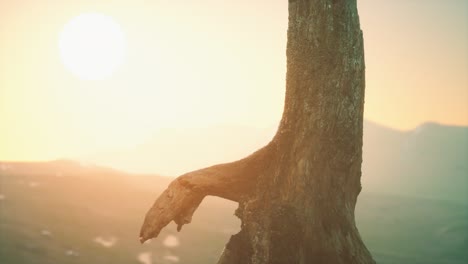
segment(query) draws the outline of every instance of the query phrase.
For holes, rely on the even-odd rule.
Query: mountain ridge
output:
[[[441,124],[433,122],[424,123],[409,131],[399,131],[371,121],[365,121],[364,128],[362,179],[363,191],[368,192],[431,198],[468,203],[468,138],[468,127]],[[115,157],[88,159],[84,162],[63,159],[54,161],[64,168],[74,165],[82,167],[94,166],[103,170],[114,170],[121,173],[136,175],[174,176],[199,168],[240,159],[266,144],[273,136],[276,130],[274,126],[262,129],[254,129],[243,126],[220,126],[215,129],[199,128],[193,130],[177,129],[165,129],[151,140],[132,149],[119,151]],[[128,169],[114,168],[113,163],[124,164],[132,164]],[[134,172],[134,167],[142,167],[147,169]]]

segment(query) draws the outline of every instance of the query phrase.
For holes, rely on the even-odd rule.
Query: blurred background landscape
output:
[[[49,162],[0,162],[0,261],[7,263],[215,263],[229,237],[240,230],[240,222],[233,214],[237,204],[221,199],[212,197],[206,198],[190,223],[179,234],[173,222],[159,237],[141,246],[138,241],[139,228],[147,209],[173,178],[146,174],[129,174],[106,167],[69,160],[58,160]],[[423,124],[414,130],[402,132],[366,121],[364,132],[363,190],[360,195],[356,210],[357,225],[366,244],[378,263],[464,264],[468,262],[468,141],[468,127],[445,126],[434,123]],[[217,153],[237,154],[251,150],[261,141],[269,141],[271,131],[244,128],[236,130],[231,127],[224,129],[209,129],[210,133],[193,134],[189,132],[179,134],[180,140],[165,143],[184,154],[159,152],[152,142],[127,152],[121,151],[116,154],[123,158],[130,158],[140,151],[145,151],[145,156],[152,157],[155,164],[171,159],[176,159],[183,164],[193,162],[193,157],[203,157],[215,159]],[[203,148],[203,142],[209,139],[217,141],[211,149]],[[246,144],[233,144],[229,142],[242,142]]]
[[[190,223],[179,234],[173,224],[156,239],[141,246],[137,240],[145,212],[174,177],[186,172],[219,163],[240,159],[266,144],[275,133],[284,107],[288,5],[286,0],[189,1],[183,0],[131,1],[100,0],[17,0],[0,2],[0,264],[117,263],[167,264],[174,263],[215,263],[229,237],[240,230],[240,222],[233,214],[237,204],[213,197],[206,198]],[[468,258],[468,0],[357,0],[365,46],[366,82],[362,192],[357,203],[356,219],[362,238],[379,264],[467,264]]]

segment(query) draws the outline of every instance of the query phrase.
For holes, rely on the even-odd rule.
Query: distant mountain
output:
[[[468,127],[446,126],[433,123],[426,123],[411,131],[402,132],[386,128],[367,121],[364,128],[363,167],[363,183],[365,190],[372,192],[415,196],[441,200],[447,200],[468,203]]]
[[[445,126],[433,123],[424,124],[411,131],[398,131],[367,121],[364,123],[363,172],[362,180],[364,191],[422,197],[463,202],[468,202],[468,127]],[[265,129],[257,129],[249,127],[229,126],[214,127],[185,130],[181,129],[162,129],[150,140],[133,148],[106,153],[99,153],[86,158],[86,160],[133,172],[156,172],[163,175],[176,176],[186,172],[218,163],[236,160],[249,154],[269,142],[277,129],[273,126]]]

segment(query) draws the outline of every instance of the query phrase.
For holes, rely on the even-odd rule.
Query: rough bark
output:
[[[242,220],[241,231],[230,239],[218,263],[222,264],[337,263],[375,263],[363,243],[355,224],[354,211],[357,197],[361,189],[362,137],[364,94],[364,65],[363,42],[355,0],[290,0],[287,54],[287,73],[285,106],[282,119],[276,136],[268,145],[246,158],[235,162],[218,165],[182,175],[172,183],[157,200],[146,216],[140,234],[141,241],[157,236],[162,228],[173,220],[180,226],[188,222],[205,195],[215,195],[238,202],[237,216]]]

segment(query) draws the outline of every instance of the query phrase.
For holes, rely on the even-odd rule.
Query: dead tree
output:
[[[357,11],[356,0],[289,0],[289,24],[288,28],[286,93],[284,111],[277,133],[270,143],[246,158],[231,163],[221,164],[187,173],[175,179],[159,197],[146,215],[140,234],[141,241],[156,237],[165,226],[173,220],[180,228],[191,221],[192,215],[206,195],[212,195],[238,202],[239,206],[235,213],[242,221],[240,232],[230,238],[218,263],[231,264],[266,263],[270,264],[315,263],[333,264],[374,263],[357,230],[354,213],[357,197],[361,190],[362,136],[365,77],[363,38]]]

